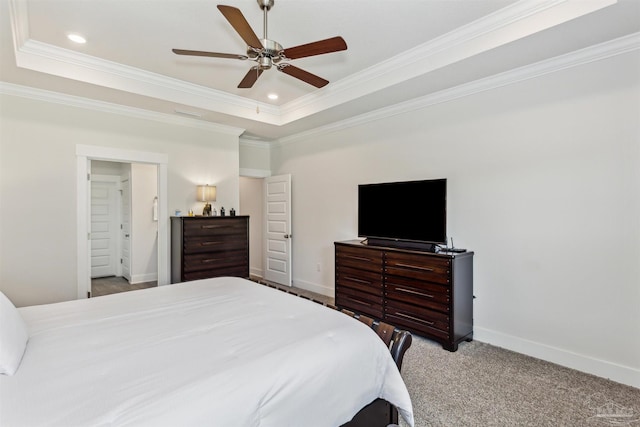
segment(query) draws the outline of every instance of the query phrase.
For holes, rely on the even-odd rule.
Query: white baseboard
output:
[[[302,289],[320,294],[329,297],[334,297],[334,287],[328,287],[313,283],[304,281],[293,280],[293,286]]]
[[[482,342],[540,359],[573,369],[634,387],[640,388],[640,370],[632,367],[625,366],[579,354],[563,349],[532,341],[480,327],[474,326],[474,340]]]
[[[131,284],[143,283],[144,282],[157,281],[158,277],[157,273],[148,273],[144,274],[132,275],[130,281]]]
[[[250,276],[254,276],[262,279],[264,277],[262,269],[254,268],[250,267],[249,271],[250,275]]]

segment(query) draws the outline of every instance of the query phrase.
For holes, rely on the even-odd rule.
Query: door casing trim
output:
[[[77,295],[78,299],[84,299],[88,297],[90,290],[90,241],[89,237],[90,211],[89,207],[90,199],[90,187],[88,177],[90,160],[99,160],[129,163],[140,163],[153,164],[157,165],[158,181],[158,286],[169,284],[170,271],[169,230],[169,221],[167,213],[168,183],[168,154],[147,152],[107,147],[76,144],[76,161],[77,179],[76,183],[77,205]]]

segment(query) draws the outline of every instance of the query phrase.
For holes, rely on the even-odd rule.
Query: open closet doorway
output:
[[[292,245],[291,226],[291,175],[282,175],[278,176],[258,177],[240,176],[240,204],[241,214],[250,216],[250,274],[255,278],[287,286],[292,286],[292,266],[291,251]]]
[[[138,258],[144,264],[150,264],[155,258],[155,276],[157,286],[169,284],[170,271],[169,254],[169,231],[167,209],[167,168],[168,158],[167,154],[134,151],[115,148],[83,145],[78,144],[76,148],[77,168],[77,276],[78,298],[90,298],[92,269],[92,241],[91,237],[92,223],[92,198],[91,167],[100,164],[95,162],[113,162],[128,165],[130,172],[128,176],[131,186],[129,225],[133,228],[126,230],[126,221],[117,225],[116,230],[119,235],[116,239],[121,243],[126,234],[135,239],[136,217],[139,213],[148,219],[152,218],[155,225],[154,230],[157,235],[154,242],[155,248],[152,255]],[[134,183],[137,166],[151,167],[156,178],[154,190],[157,198],[152,198],[149,206],[136,207],[138,198],[142,200],[146,196],[139,196]],[[151,276],[136,272],[138,268],[135,260],[138,256],[135,248],[136,242],[132,241],[130,251],[130,282],[147,282]],[[119,255],[123,251],[121,246],[116,252],[116,272],[120,261]],[[119,177],[120,187],[124,181]],[[120,211],[123,205],[121,201]]]
[[[157,286],[158,272],[158,235],[157,214],[158,174],[156,165],[146,164],[90,160],[90,171],[91,195],[90,205],[91,297]]]

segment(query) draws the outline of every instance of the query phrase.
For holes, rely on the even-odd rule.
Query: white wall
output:
[[[242,176],[253,177],[267,177],[271,175],[270,154],[270,144],[265,141],[246,140],[241,138],[240,141],[239,151],[240,157],[240,172]]]
[[[149,120],[6,95],[1,95],[0,103],[0,289],[18,306],[70,300],[77,298],[76,231],[76,144],[93,145],[164,154],[168,156],[168,215],[178,208],[185,212],[190,208],[203,209],[196,199],[196,185],[202,183],[218,185],[218,203],[227,206],[238,206],[239,169],[238,136],[231,133],[180,125],[174,120]]]
[[[263,264],[263,240],[264,202],[264,180],[259,178],[240,177],[240,215],[249,215],[249,237],[250,243],[249,247],[250,275],[264,277]]]
[[[239,152],[240,156],[240,214],[250,216],[250,275],[264,278],[263,261],[263,236],[264,214],[264,182],[263,178],[271,176],[271,169],[270,158],[271,146],[269,142],[251,140],[240,138]]]
[[[131,247],[131,284],[158,280],[158,223],[153,218],[153,208],[154,198],[157,197],[158,171],[157,165],[139,164],[131,164],[131,198],[132,202]]]
[[[454,237],[456,246],[474,250],[475,338],[640,387],[640,54],[636,51],[447,102],[332,132],[282,144],[272,152],[273,174],[293,174],[293,285],[327,293],[333,292],[334,256],[333,241],[356,238],[357,184],[362,183],[435,178],[448,178],[448,235]],[[402,209],[402,206],[387,206],[381,200],[380,209]],[[321,273],[316,271],[317,262],[323,266]]]

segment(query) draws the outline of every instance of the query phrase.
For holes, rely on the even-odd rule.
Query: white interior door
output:
[[[264,276],[266,280],[289,286],[292,286],[291,259],[291,175],[282,175],[265,178],[265,214],[264,241],[265,249]]]
[[[92,179],[91,186],[91,278],[115,276],[117,272],[117,242],[118,236],[117,227],[118,221],[117,198],[117,180],[104,181],[100,181]]]
[[[131,196],[130,179],[123,179],[121,182],[121,231],[121,268],[122,276],[129,281],[131,280],[130,268],[131,264]]]

